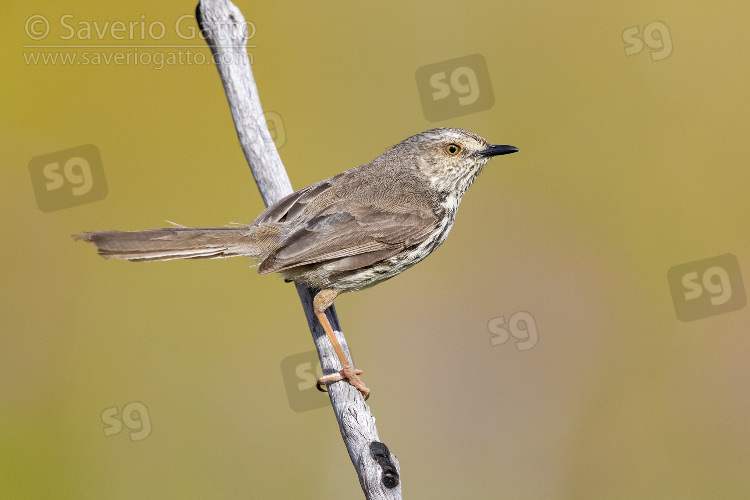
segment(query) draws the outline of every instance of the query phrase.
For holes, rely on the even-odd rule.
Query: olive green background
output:
[[[337,299],[337,308],[355,360],[373,393],[370,401],[381,438],[400,459],[405,498],[675,498],[745,498],[750,496],[749,308],[685,323],[676,318],[666,272],[677,265],[728,253],[736,255],[746,284],[750,281],[748,82],[750,78],[750,5],[727,1],[706,5],[663,1],[597,4],[590,2],[239,2],[239,7],[256,28],[249,50],[264,109],[280,115],[287,140],[279,151],[296,189],[365,162],[409,135],[437,126],[465,127],[496,143],[517,145],[521,152],[492,160],[465,197],[449,240],[425,262],[388,283]],[[0,116],[2,255],[0,377],[0,498],[361,498],[361,490],[329,407],[298,413],[289,407],[280,366],[283,359],[314,348],[294,288],[277,277],[258,276],[245,259],[136,264],[101,260],[90,246],[73,242],[69,234],[84,230],[160,228],[168,220],[193,227],[250,221],[264,209],[240,149],[215,66],[183,63],[168,66],[27,64],[30,44],[57,43],[51,52],[176,52],[179,48],[150,48],[145,45],[201,45],[191,50],[209,55],[201,40],[182,40],[173,29],[178,17],[194,13],[194,2],[12,2],[2,8]],[[424,118],[414,76],[419,67],[478,53],[487,60],[495,101],[492,109],[433,124]],[[37,206],[27,166],[33,157],[88,144],[99,148],[109,190],[104,200],[45,214]],[[160,21],[168,28],[165,38],[62,40],[61,15],[71,23]],[[520,311],[533,314],[540,340],[530,351],[490,343],[488,321]],[[143,440],[131,441],[127,432],[105,437],[101,412],[133,402],[147,406],[153,432]],[[623,30],[655,21],[667,24],[674,52],[663,60],[652,61],[649,48],[626,57]],[[29,39],[24,26],[36,14],[50,20],[52,33],[43,43]],[[139,47],[86,49],[70,47],[77,43]]]

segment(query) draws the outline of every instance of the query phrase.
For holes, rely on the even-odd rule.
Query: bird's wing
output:
[[[253,223],[253,226],[257,226],[282,222],[291,222],[301,214],[308,206],[312,202],[317,199],[330,195],[330,188],[333,186],[330,179],[312,185],[290,194],[279,200],[267,208],[264,212],[259,215]]]
[[[425,240],[436,227],[438,218],[428,206],[411,206],[412,210],[407,212],[401,207],[386,208],[360,204],[349,200],[341,200],[329,205],[286,236],[280,246],[265,259],[258,270],[262,274],[277,272],[294,267],[328,261],[337,270],[352,270],[368,266],[397,253],[410,246],[416,245]],[[295,206],[293,201],[288,210],[294,210]]]

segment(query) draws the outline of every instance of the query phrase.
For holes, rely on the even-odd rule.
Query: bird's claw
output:
[[[359,369],[355,369],[351,367],[348,367],[331,374],[320,377],[316,384],[317,389],[322,392],[327,392],[327,390],[323,388],[327,383],[331,383],[343,380],[345,380],[361,392],[365,400],[369,399],[370,391],[359,377],[364,372]]]

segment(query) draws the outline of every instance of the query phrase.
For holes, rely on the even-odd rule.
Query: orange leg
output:
[[[323,390],[321,387],[326,383],[346,380],[361,392],[365,399],[369,397],[370,391],[359,377],[364,372],[353,367],[342,348],[325,313],[325,311],[332,303],[338,293],[331,290],[323,290],[316,295],[314,302],[315,313],[334,349],[341,364],[342,368],[340,371],[318,378],[317,384],[318,390]]]

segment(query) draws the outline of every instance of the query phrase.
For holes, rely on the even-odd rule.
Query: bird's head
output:
[[[437,128],[420,133],[408,138],[396,145],[383,155],[404,165],[414,166],[436,191],[455,195],[460,198],[492,156],[509,154],[519,151],[516,147],[505,145],[494,145],[474,133],[462,129],[452,128]]]

